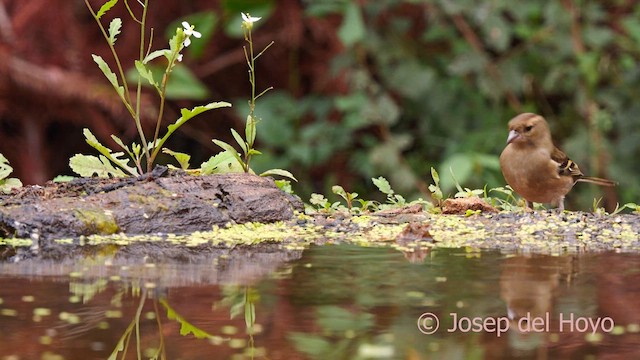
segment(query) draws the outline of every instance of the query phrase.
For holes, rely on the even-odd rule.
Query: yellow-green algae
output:
[[[22,247],[28,247],[33,245],[33,240],[31,239],[19,238],[0,238],[0,246]]]
[[[112,212],[108,210],[97,210],[79,209],[74,212],[74,216],[84,224],[88,229],[99,234],[104,234],[108,235],[117,233],[119,229]]]
[[[601,216],[579,212],[558,214],[554,212],[543,212],[519,214],[503,212],[499,214],[485,214],[471,217],[453,216],[435,216],[430,219],[431,228],[430,232],[436,242],[436,246],[452,247],[469,246],[484,248],[517,248],[548,252],[560,249],[592,250],[609,249],[619,249],[631,251],[640,251],[639,232],[640,219],[637,215],[617,216]]]
[[[221,247],[254,246],[266,243],[281,244],[284,248],[294,250],[303,249],[310,244],[340,243],[351,243],[363,246],[392,246],[401,251],[409,252],[430,247],[447,247],[451,248],[466,247],[477,249],[494,248],[555,253],[571,251],[617,249],[627,251],[640,251],[639,231],[640,227],[640,215],[597,215],[578,212],[567,212],[563,213],[539,211],[532,213],[503,212],[496,214],[484,214],[469,216],[420,213],[396,218],[381,217],[374,214],[358,216],[339,215],[335,218],[329,217],[316,218],[299,213],[289,222],[235,224],[222,227],[214,226],[210,231],[199,231],[188,234],[163,234],[128,235],[121,233],[108,233],[117,230],[117,225],[109,225],[113,217],[105,212],[85,217],[99,222],[107,234],[82,237],[78,240],[64,239],[55,240],[58,244],[107,245],[123,246],[144,242],[161,242],[190,247],[207,246]],[[433,237],[398,243],[396,239],[410,221],[428,224],[428,233]],[[24,245],[31,245],[31,240],[24,240]],[[10,239],[15,247],[18,240]]]

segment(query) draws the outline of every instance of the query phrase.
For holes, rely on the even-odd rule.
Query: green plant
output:
[[[518,208],[517,204],[518,200],[514,195],[513,189],[508,185],[504,187],[498,187],[490,189],[485,193],[484,198],[489,200],[489,201],[492,206],[496,206],[504,210],[510,211]],[[492,192],[495,192],[500,194],[505,195],[506,199],[498,197],[492,196],[487,195]]]
[[[248,341],[246,349],[251,357],[255,356],[256,350],[253,336],[256,331],[255,327],[256,323],[256,306],[261,300],[260,292],[256,288],[248,286],[227,285],[222,287],[222,291],[224,296],[220,304],[229,307],[230,320],[243,315],[245,322],[245,330],[248,337]]]
[[[0,191],[5,193],[9,193],[13,189],[22,187],[22,183],[19,179],[15,178],[10,178],[8,177],[13,170],[8,161],[4,155],[0,153]]]
[[[179,127],[195,116],[209,110],[231,106],[228,102],[214,102],[191,109],[181,109],[181,117],[167,127],[165,134],[160,138],[160,130],[164,112],[168,84],[172,73],[183,56],[182,51],[191,44],[191,37],[198,38],[202,35],[186,22],[182,23],[183,28],[177,28],[174,35],[169,41],[169,48],[151,51],[151,40],[146,40],[148,0],[138,1],[142,6],[142,12],[138,17],[126,1],[124,3],[132,20],[140,25],[140,38],[139,59],[133,63],[138,75],[135,96],[130,93],[128,81],[120,58],[115,48],[117,37],[121,32],[122,21],[119,17],[111,20],[107,31],[100,19],[117,4],[118,0],[109,0],[102,5],[97,12],[91,6],[88,0],[84,0],[86,5],[96,22],[108,45],[116,65],[116,74],[102,57],[94,54],[93,59],[113,87],[135,123],[140,142],[128,146],[115,135],[111,135],[112,140],[125,151],[115,152],[99,142],[89,129],[84,129],[83,133],[87,143],[98,151],[102,155],[96,156],[77,154],[71,158],[69,164],[72,170],[82,176],[91,176],[95,174],[101,177],[120,177],[128,175],[139,175],[152,169],[156,158],[167,140]],[[159,97],[159,109],[153,134],[150,142],[147,141],[147,135],[142,127],[140,106],[143,79],[154,89]],[[149,66],[151,62],[164,57],[166,62],[161,79],[157,80]]]
[[[600,206],[601,199],[594,199],[592,207],[594,213],[601,215],[616,215],[622,212],[623,210],[628,209],[632,211],[631,213],[640,214],[640,205],[633,203],[627,203],[621,206],[617,203],[614,210],[609,214],[605,209]]]
[[[454,196],[455,198],[474,197],[483,196],[483,198],[493,206],[497,206],[503,210],[511,211],[517,208],[518,199],[514,195],[513,189],[509,186],[492,188],[487,190],[487,185],[482,189],[476,189],[462,188],[451,169],[450,168],[452,178],[455,186],[458,191]],[[440,187],[440,179],[437,171],[433,168],[431,168],[431,172],[434,183],[429,186],[429,190],[432,194],[432,197],[436,202],[437,209],[441,209],[443,204],[444,196]],[[488,195],[493,192],[504,195],[506,198],[497,197]],[[467,211],[466,215],[467,217],[478,213],[474,211]]]
[[[436,203],[436,208],[441,209],[442,207],[444,197],[442,191],[440,187],[440,180],[439,175],[433,166],[431,169],[431,174],[434,184],[430,184],[428,188],[431,193],[432,197]]]
[[[451,176],[455,184],[455,186],[458,191],[454,196],[456,198],[460,198],[477,197],[482,194],[486,193],[486,191],[481,189],[476,189],[472,190],[468,188],[462,188],[455,176],[452,169],[450,167]]]
[[[245,135],[244,139],[235,129],[230,129],[235,140],[242,150],[242,155],[231,145],[221,140],[213,139],[212,141],[224,150],[222,152],[212,157],[206,162],[202,164],[201,168],[203,174],[227,172],[252,172],[250,165],[252,156],[262,154],[258,150],[254,148],[257,131],[257,124],[259,120],[255,114],[256,100],[273,88],[269,87],[256,94],[256,73],[255,62],[273,44],[272,40],[263,50],[255,55],[252,34],[253,24],[262,18],[258,17],[253,17],[248,14],[242,13],[242,29],[244,38],[248,46],[243,47],[245,57],[249,70],[249,80],[251,87],[251,96],[248,102],[249,106],[249,113],[247,116],[245,126]],[[288,171],[281,169],[271,169],[259,174],[263,176],[276,175],[285,177],[297,181],[295,177]]]
[[[640,214],[640,205],[636,203],[627,203],[621,207],[620,210],[621,211],[622,210],[626,208],[632,210],[632,212],[636,214]],[[620,211],[618,211],[617,211],[611,214],[615,214]]]
[[[397,193],[392,189],[390,184],[388,180],[381,176],[377,178],[372,178],[372,181],[377,188],[381,192],[387,196],[387,202],[384,204],[379,204],[374,208],[377,210],[381,210],[405,207],[406,206],[418,204],[422,205],[424,209],[425,208],[429,209],[433,207],[432,203],[419,198],[408,203],[403,196]]]
[[[310,211],[318,210],[327,213],[338,211],[341,207],[344,208],[340,203],[341,202],[336,202],[332,203],[321,194],[313,193],[310,198],[310,204],[316,207],[314,208],[307,207]]]
[[[387,197],[387,202],[389,205],[396,206],[400,207],[406,205],[406,201],[404,197],[400,195],[395,193],[387,179],[381,176],[377,178],[372,178],[372,181],[379,191],[388,196]]]
[[[343,187],[338,185],[334,185],[332,188],[332,192],[337,195],[341,197],[345,200],[347,207],[348,210],[351,211],[355,208],[353,206],[353,201],[358,197],[358,193],[352,192],[354,193],[350,193],[346,191],[345,191]]]
[[[332,192],[345,200],[346,207],[339,202],[330,203],[322,194],[311,194],[310,203],[316,208],[308,207],[309,211],[314,211],[318,210],[329,213],[337,211],[344,211],[356,214],[360,214],[367,211],[373,211],[405,207],[409,205],[419,204],[424,207],[431,207],[431,203],[420,198],[411,202],[407,202],[403,196],[395,193],[387,179],[383,177],[380,177],[371,179],[374,184],[381,192],[387,196],[387,202],[382,204],[374,200],[366,200],[358,198],[358,193],[352,192],[347,192],[342,186],[338,185],[332,186]],[[354,205],[359,204],[359,206]]]

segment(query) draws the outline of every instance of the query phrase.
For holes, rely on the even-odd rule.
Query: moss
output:
[[[83,225],[91,232],[106,235],[118,233],[119,228],[112,213],[107,210],[102,211],[98,210],[76,210],[73,215],[84,224]]]
[[[80,213],[84,222],[101,228],[104,235],[94,235],[82,238],[79,244],[98,245],[112,244],[119,246],[145,242],[161,242],[194,248],[204,246],[231,248],[237,246],[259,246],[263,244],[278,244],[287,249],[303,249],[311,244],[352,243],[362,246],[390,246],[404,252],[412,252],[427,248],[438,247],[481,249],[496,248],[511,251],[529,251],[560,254],[565,252],[611,250],[640,251],[640,241],[638,237],[640,226],[640,217],[631,215],[622,217],[604,216],[582,213],[570,213],[560,214],[542,211],[533,213],[520,213],[504,212],[496,214],[484,214],[471,216],[420,214],[392,218],[373,215],[337,217],[312,217],[298,213],[293,220],[287,222],[231,224],[223,227],[214,226],[211,230],[184,234],[125,235],[116,233],[118,229],[109,213]],[[414,241],[397,243],[396,239],[409,222],[428,224],[428,232],[433,237]]]

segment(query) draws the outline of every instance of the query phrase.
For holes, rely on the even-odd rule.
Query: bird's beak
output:
[[[519,137],[520,135],[517,131],[513,130],[511,130],[508,135],[507,142],[507,144],[509,144]]]

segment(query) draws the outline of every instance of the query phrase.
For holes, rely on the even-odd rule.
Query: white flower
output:
[[[253,23],[258,21],[262,18],[260,17],[252,17],[247,13],[241,13],[243,21],[243,26],[249,29],[251,29],[253,25]]]
[[[183,54],[178,54],[177,58],[176,59],[177,62],[181,62],[183,58]]]
[[[183,21],[182,24],[185,37],[183,44],[184,47],[188,47],[191,43],[190,37],[193,36],[197,38],[201,38],[202,34],[200,32],[196,31],[195,32],[195,27],[194,25],[190,25],[187,21]]]

